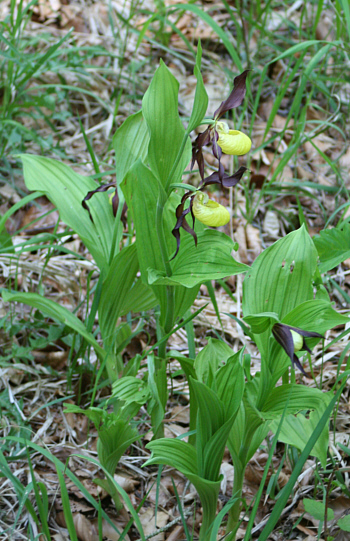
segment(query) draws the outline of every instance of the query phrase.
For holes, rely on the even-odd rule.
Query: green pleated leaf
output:
[[[137,298],[138,291],[142,290],[145,297],[145,303],[140,308],[146,309],[155,305],[154,299],[147,290],[148,284],[148,268],[151,267],[165,274],[165,268],[160,251],[157,230],[156,216],[158,197],[166,199],[165,193],[161,185],[151,171],[139,160],[134,165],[127,173],[122,186],[127,203],[132,212],[137,238],[136,245],[142,281],[145,287],[137,286],[138,290],[134,293],[132,288],[130,294]],[[174,307],[174,319],[182,317],[192,304],[198,293],[199,285],[195,283],[190,288],[178,286],[174,294],[175,298]],[[166,314],[167,304],[166,287],[163,285],[151,284],[151,288],[161,308],[161,325]],[[175,214],[171,212],[174,203],[172,200],[170,208],[165,208],[163,224],[167,242],[170,240]],[[125,302],[127,307],[131,305],[130,300]],[[133,312],[139,306],[136,302]]]
[[[160,64],[144,97],[142,103],[142,112],[148,126],[150,136],[150,140],[148,150],[148,160],[151,170],[161,183],[166,190],[170,183],[179,182],[184,169],[188,165],[191,155],[191,144],[189,138],[187,138],[183,153],[173,176],[170,179],[170,174],[174,166],[178,154],[182,146],[185,135],[185,130],[181,122],[178,111],[178,94],[179,84],[161,59]]]
[[[328,404],[328,403],[323,402],[323,404],[309,414],[309,418],[307,418],[302,414],[298,414],[297,416],[291,415],[286,416],[283,422],[279,435],[279,440],[285,443],[292,445],[302,451],[309,440],[312,436]],[[326,467],[328,446],[329,442],[328,429],[328,424],[327,424],[315,444],[310,454],[318,458],[320,461],[323,467]],[[274,432],[276,431],[281,419],[277,419],[271,422],[270,429]]]
[[[116,177],[118,185],[122,182],[127,172],[134,163],[140,158],[144,162],[147,156],[149,140],[149,135],[147,125],[144,119],[141,110],[137,113],[129,116],[117,130],[113,138],[113,146],[115,153],[116,171]]]
[[[128,171],[123,182],[122,187],[128,207],[131,209],[133,219],[136,230],[137,244],[137,252],[143,283],[148,283],[147,269],[151,266],[157,270],[165,272],[165,268],[163,263],[159,246],[156,221],[156,216],[157,202],[161,192],[164,198],[166,197],[165,193],[157,179],[151,171],[139,160]]]
[[[203,80],[201,73],[201,65],[202,51],[201,42],[199,41],[197,46],[197,50],[196,63],[194,69],[194,74],[197,80],[197,82],[193,106],[192,111],[187,130],[189,132],[195,129],[200,124],[204,117],[207,110],[208,104],[208,96],[204,85]]]
[[[107,421],[108,413],[104,410],[100,408],[94,407],[90,407],[86,409],[81,408],[77,405],[68,403],[64,403],[64,413],[77,413],[85,415],[90,421],[94,423],[96,429],[100,427],[101,423]]]
[[[215,482],[217,481],[227,439],[233,423],[233,417],[230,411],[227,411],[225,405],[218,397],[216,392],[197,380],[191,380],[191,399],[194,394],[198,405],[197,418],[197,427],[196,444],[199,476],[208,480]]]
[[[139,268],[136,247],[135,243],[123,249],[114,257],[108,273],[103,283],[100,301],[98,309],[101,334],[105,345],[109,345],[113,342],[113,338],[118,318],[121,316],[124,303],[127,301]]]
[[[216,339],[210,337],[208,340],[208,344],[200,351],[196,357],[194,365],[195,370],[198,380],[206,384],[208,383],[209,373],[214,374],[216,371],[220,362],[226,362],[232,355],[232,349],[224,341]]]
[[[152,352],[147,357],[148,381],[148,386],[150,393],[150,399],[148,403],[148,410],[151,416],[152,428],[154,437],[158,437],[157,435],[163,422],[168,395],[167,384],[167,378],[166,365],[164,359],[157,359]]]
[[[313,279],[317,266],[317,252],[313,243],[304,226],[289,234],[275,243],[258,256],[247,274],[243,283],[243,294],[242,305],[244,317],[257,314],[269,312],[276,313],[280,320],[301,303],[313,299]],[[288,366],[286,355],[282,356],[281,364],[276,371],[269,348],[270,333],[269,330],[260,334],[255,334],[254,338],[262,358],[262,367],[261,394],[268,392]]]
[[[189,474],[198,475],[197,461],[197,457],[195,449],[192,445],[181,440],[175,439],[164,439],[166,438],[152,441],[146,445],[146,448],[150,449],[152,453],[151,458],[146,461],[145,466],[153,464],[161,464],[169,466],[176,469],[188,477]]]
[[[100,462],[112,476],[113,476],[121,458],[129,446],[140,438],[136,428],[132,428],[127,420],[122,418],[119,418],[113,414],[109,414],[108,421],[98,428],[98,434],[99,438],[97,444],[97,449]]]
[[[53,301],[35,293],[14,293],[3,290],[2,295],[4,302],[21,302],[41,311],[45,315],[68,326],[70,328],[82,336],[95,350],[98,355],[103,358],[106,356],[106,352],[98,343],[92,334],[88,332],[83,322],[68,310],[64,307]]]
[[[223,403],[226,409],[226,414],[232,417],[236,415],[240,406],[243,397],[244,389],[244,371],[240,361],[241,351],[238,351],[237,353],[229,358],[224,366],[220,367],[215,376],[215,386],[218,397]]]
[[[174,291],[175,299],[174,318],[182,318],[190,307],[191,307],[199,292],[200,284],[199,284],[191,288],[181,286],[177,286]]]
[[[264,313],[246,316],[243,320],[251,327],[251,331],[255,334],[260,334],[268,330],[274,323],[279,322],[278,314],[271,312]]]
[[[233,462],[235,468],[242,468],[247,464],[263,441],[270,430],[270,421],[263,421],[260,414],[257,409],[250,405],[248,401],[244,399],[239,408],[233,424],[231,428],[227,443]],[[244,455],[244,456],[239,457],[244,438],[248,432],[253,434],[252,438],[249,443],[249,446]]]
[[[220,469],[222,463],[225,449],[231,428],[233,424],[233,418],[228,418],[224,424],[216,431],[207,443],[204,449],[202,458],[204,466],[202,477],[213,482],[218,481]]]
[[[129,293],[125,299],[120,310],[120,314],[121,316],[125,315],[130,312],[141,312],[150,310],[156,306],[158,302],[155,296],[151,287],[143,283],[139,277],[136,281],[132,287],[129,291]]]
[[[83,409],[73,404],[65,404],[65,412],[80,413],[84,415],[93,422],[98,433],[99,439],[97,444],[97,448],[100,461],[103,467],[113,476],[120,459],[130,445],[139,438],[138,432],[136,428],[132,428],[129,423],[128,417],[123,410],[119,410],[117,414],[108,412],[100,408],[92,407]]]
[[[80,175],[64,164],[52,159],[26,154],[22,154],[24,178],[28,190],[38,190],[45,194],[50,201],[58,208],[61,220],[74,230],[79,236],[91,254],[101,270],[108,270],[109,257],[112,248],[113,234],[115,219],[106,193],[98,193],[90,199],[89,206],[94,222],[93,224],[87,211],[82,206],[82,202],[87,193],[97,188],[98,184],[89,177]]]
[[[296,384],[285,384],[273,389],[270,393],[261,411],[262,416],[267,420],[278,418],[282,415],[285,409],[286,402],[288,402],[286,412],[288,414],[290,413],[295,414],[304,410],[312,410],[320,408],[321,409],[327,406],[330,400],[330,396],[316,388],[311,388]]]
[[[320,259],[319,269],[322,274],[332,269],[350,257],[350,225],[346,223],[340,228],[328,229],[321,231],[319,235],[312,237]]]
[[[289,234],[262,252],[255,261],[246,276],[243,285],[243,311],[245,316],[268,312],[276,313],[281,320],[287,314],[301,303],[313,299],[313,291],[312,280],[316,269],[317,257],[317,252],[311,239],[303,225],[300,229]]]
[[[135,402],[141,405],[145,404],[151,395],[150,390],[146,381],[140,379],[132,376],[124,376],[113,383],[112,390],[112,396],[124,401],[126,406],[127,405]]]
[[[228,439],[227,445],[229,449],[231,456],[238,462],[238,457],[243,439],[246,429],[246,418],[244,405],[242,402],[237,414],[231,429]]]
[[[206,533],[210,531],[217,513],[217,506],[222,476],[216,481],[211,481],[193,474],[188,474],[187,477],[189,480],[195,487],[198,493],[202,507],[202,520],[201,531]]]
[[[176,469],[186,476],[195,487],[199,495],[203,510],[203,516],[202,529],[207,533],[216,515],[217,504],[221,481],[220,477],[217,481],[212,481],[205,479],[197,474],[197,458],[195,449],[191,444],[175,439],[161,439],[150,442],[146,447],[152,451],[152,456],[144,465],[157,464],[167,465]]]
[[[166,197],[162,187],[152,172],[139,160],[129,169],[122,184],[122,187],[126,200],[128,206],[131,210],[136,231],[137,242],[136,240],[137,254],[143,283],[148,285],[148,274],[147,270],[150,266],[165,273],[165,268],[160,251],[157,231],[156,216],[157,203],[160,193],[164,198]],[[166,288],[154,286],[152,289],[157,298],[163,312],[165,312],[167,304],[166,295]]]
[[[270,421],[263,422],[260,415],[253,408],[247,407],[247,401],[241,404],[231,429],[227,443],[233,461],[234,467],[242,468],[247,464],[263,441],[270,430]],[[243,441],[246,434],[252,427],[256,427],[248,448],[244,456],[243,464],[240,459],[239,455]]]
[[[173,273],[171,277],[166,277],[164,272],[160,271],[150,265],[148,270],[149,278],[149,283],[155,285],[182,285],[186,287],[191,288],[206,281],[218,279],[233,275],[239,274],[247,271],[249,267],[236,261],[231,255],[234,244],[232,240],[225,234],[215,230],[208,230],[198,233],[198,243],[197,248],[194,244],[193,238],[189,235],[182,240],[179,254],[172,263],[172,267]]]
[[[284,317],[282,322],[292,326],[298,327],[311,332],[318,332],[322,334],[328,330],[338,325],[343,325],[349,322],[349,317],[338,313],[337,311],[333,309],[331,303],[325,300],[320,300],[316,299],[302,303]]]

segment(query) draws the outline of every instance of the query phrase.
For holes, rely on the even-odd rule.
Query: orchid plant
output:
[[[242,487],[246,466],[269,432],[278,433],[278,439],[303,450],[330,402],[331,395],[297,382],[294,365],[305,374],[300,355],[304,350],[310,355],[312,347],[323,338],[323,333],[336,325],[348,323],[349,319],[335,311],[322,288],[317,282],[317,252],[304,226],[272,245],[258,257],[246,275],[243,285],[243,319],[240,323],[248,338],[258,346],[261,359],[261,369],[253,375],[250,370],[250,358],[242,350],[236,353],[221,341],[212,341],[193,359],[177,357],[188,379],[190,394],[191,429],[196,435],[190,441],[161,439],[147,444],[153,455],[146,464],[166,464],[179,470],[191,481],[197,490],[202,503],[203,519],[199,540],[204,541],[215,539],[217,504],[221,478],[219,472],[226,444],[229,448],[234,468],[234,480],[232,498],[226,510],[228,516],[225,540],[234,541],[239,525],[242,506]],[[328,428],[324,425],[324,430],[311,452],[325,467],[328,447]],[[245,541],[250,539],[248,532]]]
[[[197,489],[203,508],[203,522],[200,534],[200,541],[213,539],[220,481],[220,467],[226,444],[230,451],[235,471],[233,496],[228,509],[227,540],[233,541],[239,526],[244,472],[248,462],[269,432],[279,432],[279,439],[302,449],[329,402],[329,395],[316,388],[308,388],[297,382],[294,365],[304,371],[300,356],[303,351],[310,352],[327,330],[349,320],[333,310],[328,298],[317,282],[317,251],[304,227],[288,235],[264,251],[250,268],[235,260],[231,254],[236,247],[231,238],[215,228],[226,224],[230,218],[228,210],[210,198],[205,189],[212,184],[224,189],[236,186],[247,169],[242,165],[232,176],[225,172],[221,161],[222,153],[241,156],[250,151],[251,143],[247,135],[229,127],[223,116],[232,109],[240,106],[245,98],[247,70],[234,79],[232,91],[209,120],[205,118],[208,100],[201,73],[201,47],[199,43],[194,72],[197,83],[192,113],[185,129],[178,112],[178,82],[162,61],[142,101],[142,110],[126,119],[113,137],[117,173],[115,183],[100,186],[93,178],[79,175],[69,167],[57,161],[37,156],[23,155],[24,176],[27,188],[47,196],[59,210],[61,220],[80,236],[100,272],[91,311],[85,323],[63,306],[35,293],[3,292],[4,301],[22,301],[70,327],[86,343],[94,348],[100,361],[99,378],[105,370],[113,386],[112,400],[114,412],[97,412],[92,406],[87,412],[99,431],[98,455],[106,470],[112,476],[122,452],[139,436],[130,421],[142,404],[147,403],[155,439],[147,445],[153,452],[148,464],[167,464],[181,471]],[[167,398],[167,339],[192,305],[202,283],[246,272],[243,291],[243,321],[239,321],[249,340],[254,341],[262,357],[260,371],[252,375],[248,356],[243,349],[235,353],[221,341],[212,341],[194,359],[178,356],[190,388],[191,436],[188,442],[161,438]],[[154,309],[157,317],[157,355],[152,351],[147,354],[147,371],[140,381],[141,356],[134,359],[125,367],[120,352],[140,327],[133,329],[120,321],[121,315]],[[182,175],[190,162],[192,170],[197,163],[201,180],[198,189],[182,182]],[[324,465],[328,440],[326,426],[312,452]],[[206,177],[203,147],[211,145],[218,169]],[[102,345],[91,331],[97,310]],[[208,127],[196,137],[191,153],[191,132],[205,123]],[[112,485],[102,483],[110,492],[118,508],[122,506]],[[125,212],[129,230],[124,234]],[[112,205],[108,199],[113,185]]]
[[[162,434],[162,422],[167,399],[166,355],[167,339],[191,306],[203,282],[246,272],[248,267],[235,260],[231,254],[235,246],[232,240],[223,233],[204,226],[219,227],[230,219],[229,211],[211,199],[204,190],[210,183],[226,188],[237,184],[245,171],[243,166],[231,177],[224,172],[220,159],[223,152],[240,156],[249,151],[252,142],[241,132],[230,130],[221,118],[228,111],[242,104],[245,97],[247,70],[235,78],[232,92],[215,113],[207,128],[195,141],[192,156],[192,169],[197,162],[202,182],[198,190],[182,183],[182,174],[191,161],[191,132],[203,123],[208,104],[208,98],[200,72],[202,51],[199,43],[194,73],[198,79],[192,113],[185,129],[178,112],[178,83],[162,60],[142,101],[142,110],[128,117],[115,134],[113,140],[117,172],[111,204],[109,198],[112,184],[99,185],[92,178],[79,175],[63,163],[38,156],[23,155],[24,177],[27,187],[46,195],[59,210],[61,219],[78,234],[100,270],[100,274],[91,311],[85,324],[67,309],[35,293],[4,292],[6,300],[25,302],[71,327],[84,343],[94,347],[101,363],[100,376],[105,369],[112,383],[122,376],[134,377],[123,364],[120,353],[143,323],[132,332],[130,324],[120,322],[120,317],[127,313],[156,309],[157,321],[158,355],[148,356],[149,376],[154,373],[154,381],[150,383],[152,399],[148,401],[155,436]],[[218,161],[218,170],[205,179],[203,146],[210,144]],[[98,343],[92,332],[92,326],[97,310],[102,344]],[[181,228],[191,233],[193,239],[183,238],[180,246]],[[128,233],[124,235],[126,205],[127,209]],[[186,217],[189,212],[192,216],[192,228],[187,224]],[[183,198],[177,193],[185,189]],[[135,233],[136,241],[132,242]]]

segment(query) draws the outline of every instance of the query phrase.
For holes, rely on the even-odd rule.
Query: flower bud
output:
[[[230,218],[230,214],[226,208],[220,204],[210,199],[207,194],[198,191],[193,200],[193,206],[192,210],[195,217],[205,225],[213,227],[217,227],[225,225],[229,222]]]
[[[303,336],[302,336],[297,332],[293,330],[290,330],[292,336],[294,347],[294,352],[297,352],[301,350],[303,346],[304,340]]]

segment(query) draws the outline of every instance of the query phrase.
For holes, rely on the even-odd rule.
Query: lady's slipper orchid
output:
[[[245,154],[249,152],[251,148],[251,141],[249,137],[243,133],[237,130],[230,130],[226,122],[217,122],[217,130],[219,137],[217,143],[224,153],[227,154],[240,156]]]
[[[272,332],[275,339],[282,347],[290,358],[293,366],[296,365],[305,376],[306,374],[296,354],[299,351],[307,351],[311,353],[310,349],[306,343],[305,338],[324,338],[323,335],[316,332],[310,332],[280,323],[276,323],[272,328]]]
[[[219,227],[225,225],[229,222],[230,218],[230,214],[226,208],[220,204],[210,199],[206,193],[197,192],[193,200],[193,206],[192,210],[193,214],[199,221],[208,226],[213,227]]]
[[[221,183],[223,179],[223,170],[220,163],[222,153],[234,155],[243,155],[250,151],[251,146],[251,142],[248,136],[237,130],[230,130],[227,124],[219,120],[226,112],[241,105],[244,99],[246,92],[246,78],[249,70],[246,70],[234,79],[234,87],[231,93],[227,99],[221,103],[220,107],[215,111],[213,121],[205,131],[198,135],[194,143],[191,168],[193,168],[195,162],[198,163],[199,170],[201,177],[204,183],[204,161],[202,147],[212,142],[214,156],[219,160],[219,168],[218,172]]]
[[[194,230],[195,219],[197,219],[206,225],[213,227],[218,227],[227,224],[231,216],[225,207],[214,201],[209,199],[208,195],[199,191],[195,193],[189,191],[184,194],[176,210],[177,221],[172,232],[177,242],[177,246],[175,254],[172,259],[174,259],[178,253],[180,246],[180,229],[182,228],[187,232],[191,234],[197,247],[197,236]],[[224,183],[226,180],[228,186],[232,186],[238,183],[246,168],[241,168],[236,174],[230,177],[224,173]],[[218,173],[213,173],[206,181],[201,189],[208,185],[219,183]],[[191,212],[192,220],[192,229],[186,221],[186,216]],[[189,208],[184,209],[187,198],[190,198]]]

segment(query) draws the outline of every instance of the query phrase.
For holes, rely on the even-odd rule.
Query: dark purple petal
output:
[[[119,198],[117,188],[116,189],[114,195],[112,199],[112,205],[113,213],[114,217],[116,217],[119,205]],[[124,202],[120,218],[124,225],[126,225],[126,217],[127,207],[128,209],[126,202]]]
[[[89,191],[82,201],[82,204],[83,208],[87,210],[89,214],[89,217],[93,223],[93,219],[88,206],[86,202],[87,201],[95,194],[100,192],[104,192],[108,190],[110,187],[115,186],[114,182],[111,183],[102,185],[95,189],[96,190]]]
[[[212,184],[219,184],[226,188],[232,187],[236,185],[241,179],[243,175],[247,170],[247,168],[242,166],[234,174],[230,176],[223,172],[222,180],[220,180],[220,175],[221,171],[215,172],[210,175],[203,180],[203,184],[200,189]],[[221,164],[220,165],[222,168]]]
[[[293,356],[292,363],[293,367],[296,366],[306,377],[307,375],[299,359],[295,353]]]
[[[275,339],[282,347],[290,358],[293,365],[294,361],[294,343],[290,328],[286,325],[276,323],[272,328],[272,333]]]
[[[214,132],[212,144],[213,155],[214,155],[216,159],[220,160],[222,156],[222,150],[220,146],[218,144],[219,135],[215,129]]]
[[[198,147],[202,148],[202,147],[207,145],[208,144],[209,144],[211,137],[210,130],[211,126],[208,126],[205,131],[199,134],[197,138],[197,143]]]
[[[311,332],[302,330],[302,329],[290,326],[289,327],[289,328],[304,337],[315,338],[324,338],[324,336],[323,335],[316,332]]]
[[[194,166],[195,162],[197,162],[199,170],[200,175],[203,180],[204,176],[204,159],[202,150],[201,148],[196,151],[193,150],[192,157],[191,165],[190,169],[192,170]]]
[[[205,131],[199,134],[193,144],[192,155],[191,170],[192,170],[196,161],[197,161],[199,169],[200,174],[202,179],[204,178],[204,160],[203,156],[202,147],[206,145],[210,142],[210,126]]]
[[[232,176],[225,174],[224,175],[222,182],[223,186],[227,188],[232,187],[239,183],[244,173],[249,170],[245,166],[241,166]]]
[[[190,191],[185,193],[181,200],[181,202],[176,209],[176,213],[177,221],[172,233],[176,240],[177,244],[176,252],[170,261],[174,259],[177,255],[180,247],[180,229],[181,227],[187,232],[191,234],[194,239],[196,247],[197,245],[197,236],[194,230],[194,224],[195,218],[192,211],[193,198],[194,196],[193,192]],[[190,211],[193,219],[193,229],[189,226],[186,220],[186,215],[190,213]],[[190,206],[184,210],[185,201],[189,198],[187,197],[191,197]]]
[[[234,86],[232,91],[227,99],[221,103],[220,107],[215,111],[214,115],[214,119],[217,120],[224,114],[228,111],[241,105],[244,99],[246,92],[246,77],[250,70],[246,70],[234,79]]]

